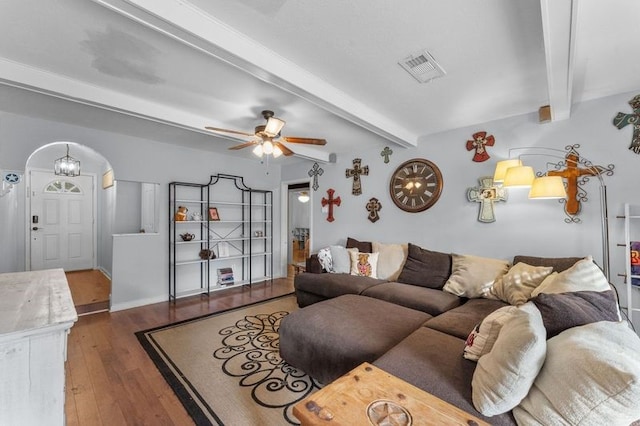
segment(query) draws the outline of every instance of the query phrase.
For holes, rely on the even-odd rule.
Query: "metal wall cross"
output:
[[[378,212],[381,210],[382,206],[378,199],[374,197],[370,199],[368,203],[366,205],[366,209],[369,213],[368,215],[368,219],[373,223],[374,223],[380,219]]]
[[[311,177],[313,177],[313,182],[312,187],[316,192],[319,187],[318,180],[318,176],[320,176],[323,174],[324,170],[320,167],[318,163],[316,162],[309,171],[308,174]]]
[[[359,177],[362,175],[369,175],[369,170],[368,166],[361,167],[362,160],[359,158],[353,159],[353,169],[347,169],[345,174],[347,178],[353,177],[352,194],[354,195],[358,195],[362,194],[361,178]]]
[[[327,190],[328,198],[322,197],[321,203],[323,207],[328,206],[328,210],[327,221],[332,223],[335,219],[333,215],[333,211],[334,205],[339,207],[341,203],[341,199],[339,196],[334,199],[335,190],[331,188]]]
[[[493,185],[493,176],[486,176],[478,179],[479,183],[479,187],[468,188],[467,193],[468,201],[480,203],[480,209],[478,219],[478,221],[485,223],[495,222],[494,202],[507,200],[507,189]]]
[[[393,153],[393,152],[387,145],[381,152],[380,154],[383,158],[384,156],[384,164],[389,163],[389,158]]]
[[[633,113],[629,114],[619,112],[613,120],[613,123],[619,130],[630,124],[633,125],[633,129],[632,140],[629,149],[638,154],[640,154],[640,95],[637,95],[629,101],[629,105],[633,108]]]

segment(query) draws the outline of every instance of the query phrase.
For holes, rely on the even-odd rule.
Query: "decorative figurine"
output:
[[[475,149],[475,153],[472,160],[475,162],[483,162],[491,158],[486,150],[486,146],[493,146],[495,143],[495,139],[493,135],[486,136],[488,132],[482,131],[472,134],[473,140],[468,140],[466,143],[466,149],[470,151]]]
[[[187,214],[188,210],[187,207],[181,206],[179,206],[177,211],[174,216],[174,220],[177,221],[186,221],[187,219]]]

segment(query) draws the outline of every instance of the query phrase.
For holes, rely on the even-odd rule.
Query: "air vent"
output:
[[[447,75],[443,68],[439,65],[428,51],[425,50],[402,59],[399,63],[402,67],[420,83],[427,83],[434,79]]]

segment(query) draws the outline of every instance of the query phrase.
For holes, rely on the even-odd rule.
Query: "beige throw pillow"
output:
[[[506,274],[496,280],[494,284],[491,288],[491,293],[499,299],[512,305],[518,306],[524,304],[530,299],[532,291],[541,284],[546,277],[553,271],[552,267],[540,267],[533,266],[520,262],[510,268]]]
[[[545,360],[546,350],[546,332],[539,312],[531,302],[517,308],[518,312],[508,321],[504,324],[490,353],[483,356],[479,359],[472,380],[472,400],[475,407],[478,411],[487,416],[502,414],[516,407],[528,393]]]
[[[589,256],[577,262],[570,268],[555,275],[553,279],[546,279],[532,292],[531,297],[534,297],[541,293],[553,294],[580,291],[606,291],[611,289],[609,283],[601,270],[593,261],[592,257]]]
[[[535,424],[554,425],[558,424],[585,425],[628,425],[640,418],[640,362],[637,357],[640,352],[640,340],[624,321],[616,323],[604,321],[568,329],[548,340],[547,355],[544,365],[530,391],[513,413],[518,424]]]
[[[365,276],[373,278],[377,278],[377,266],[379,254],[377,253],[365,253],[354,251],[350,251],[351,265],[350,275]]]
[[[376,242],[372,242],[372,248],[374,253],[379,253],[377,268],[377,278],[393,281],[396,281],[402,270],[407,258],[408,250],[408,244],[387,244]]]
[[[484,355],[490,352],[497,339],[503,325],[519,312],[517,307],[513,306],[505,306],[491,313],[479,324],[475,327],[469,335],[466,341],[463,353],[463,357],[468,360],[477,361]]]
[[[474,298],[485,297],[490,298],[494,298],[490,293],[490,288],[499,277],[503,275],[508,271],[510,264],[504,260],[488,258],[470,255],[466,255],[452,254],[452,274],[444,285],[443,290],[461,297]]]

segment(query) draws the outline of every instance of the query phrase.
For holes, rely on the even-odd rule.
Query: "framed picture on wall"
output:
[[[218,211],[218,209],[214,207],[210,207],[208,210],[209,218],[209,220],[214,221],[219,221],[220,219]]]

